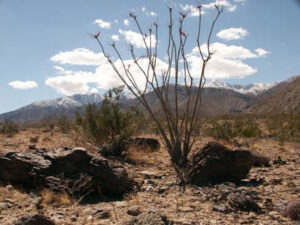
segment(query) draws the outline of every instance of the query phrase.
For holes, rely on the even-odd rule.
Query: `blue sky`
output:
[[[166,33],[168,22],[168,12],[164,2],[160,0],[113,0],[109,1],[99,0],[0,0],[0,113],[10,111],[35,101],[59,97],[76,93],[101,92],[110,87],[120,84],[106,63],[96,42],[87,34],[101,32],[100,38],[109,50],[108,44],[113,42],[112,35],[125,59],[129,59],[127,42],[132,43],[136,48],[138,54],[142,54],[144,50],[135,34],[137,30],[127,13],[133,9],[146,30],[156,19],[161,31],[159,39],[159,55],[162,68],[165,61]],[[244,84],[255,82],[263,82],[267,83],[286,79],[291,76],[300,74],[300,7],[296,0],[220,0],[219,4],[224,5],[224,12],[217,24],[211,41],[217,52],[216,57],[208,70],[208,78],[221,79],[229,83]],[[178,10],[185,10],[191,12],[186,20],[184,30],[189,36],[186,52],[188,52],[193,71],[197,72],[199,68],[197,55],[193,53],[193,49],[196,45],[195,36],[197,17],[193,15],[193,7],[197,7],[196,1],[188,1],[178,0],[173,4],[176,18]],[[207,34],[207,29],[215,13],[213,0],[203,0],[205,14],[203,16],[203,37]]]

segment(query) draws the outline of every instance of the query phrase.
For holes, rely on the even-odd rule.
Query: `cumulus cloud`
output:
[[[91,85],[103,89],[109,89],[113,87],[119,86],[123,84],[116,73],[113,69],[110,64],[106,63],[96,68],[95,72],[79,71],[75,71],[65,70],[59,66],[58,74],[60,75],[48,78],[45,82],[45,84],[53,88],[58,92],[67,95],[90,93],[94,93],[96,90],[95,88],[91,88]],[[124,60],[127,69],[129,67],[131,72],[135,78],[137,83],[140,88],[144,87],[146,81],[141,71],[135,63],[131,60]],[[168,69],[168,64],[161,60],[157,58],[156,73],[160,74]],[[140,66],[147,72],[148,59],[141,58],[139,61]],[[115,61],[115,62],[116,67],[121,74],[125,75],[124,69],[120,60]]]
[[[232,12],[236,10],[237,8],[238,7],[234,4],[233,4],[228,0],[214,0],[216,1],[206,4],[202,4],[202,14],[206,14],[209,10],[211,10],[215,8],[215,5],[218,5],[225,8],[228,12]],[[185,5],[180,5],[181,9],[186,12],[189,12],[189,16],[197,16],[199,15],[199,11],[197,7],[198,6],[187,4]]]
[[[211,45],[211,51],[214,51],[215,53],[209,62],[206,69],[206,77],[213,79],[226,79],[243,78],[247,76],[251,75],[257,72],[257,69],[252,67],[244,62],[242,61],[246,59],[257,58],[265,56],[267,51],[262,49],[258,51],[255,50],[256,53],[252,52],[248,49],[244,48],[243,46],[227,45],[220,43],[216,42]],[[196,77],[200,76],[200,72],[202,68],[201,60],[197,48],[194,48],[192,52],[187,56],[191,69],[191,73]],[[207,44],[202,44],[201,48],[206,55],[207,53]]]
[[[95,80],[95,76],[92,72],[80,71],[68,71],[68,73],[46,79],[45,84],[53,88],[59,93],[66,95],[80,94],[84,94],[89,92],[90,88],[88,84],[94,80]]]
[[[232,28],[224,29],[217,33],[217,37],[218,37],[225,40],[229,41],[230,40],[236,40],[243,39],[250,34],[249,33],[247,30],[240,27],[241,28]]]
[[[106,62],[106,59],[102,53],[95,53],[85,48],[78,48],[70,51],[60,52],[49,59],[54,62],[56,62],[62,64],[81,65],[93,66],[98,65],[104,62]]]
[[[11,81],[13,82],[9,82],[8,85],[16,89],[21,89],[25,90],[28,89],[37,88],[38,86],[38,84],[34,81]]]
[[[117,42],[118,40],[119,42],[119,36],[117,35],[113,35],[112,34],[111,39]]]
[[[233,4],[228,0],[217,0],[208,4],[204,4],[202,5],[203,9],[214,9],[216,4],[217,5],[218,5],[225,8],[227,11],[232,12],[236,10],[237,8],[237,6]]]
[[[98,25],[100,27],[104,29],[110,29],[111,27],[111,23],[109,22],[104,21],[101,19],[96,19],[93,23]]]
[[[145,48],[145,46],[142,35],[139,33],[129,30],[125,31],[120,29],[119,32],[120,34],[124,36],[125,40],[127,43],[137,47],[138,48]],[[156,39],[154,35],[152,33],[151,38],[151,43],[153,47],[156,43]],[[150,44],[150,36],[146,37],[146,42],[149,46]]]
[[[129,26],[129,24],[130,24],[128,19],[124,19],[123,21],[124,25]]]
[[[268,51],[261,48],[259,48],[255,49],[255,50],[258,56],[263,57],[264,57],[268,54],[270,54],[272,53]]]

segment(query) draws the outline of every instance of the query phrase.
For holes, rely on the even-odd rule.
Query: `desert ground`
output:
[[[284,209],[289,201],[300,197],[300,147],[299,143],[286,142],[283,146],[271,139],[265,138],[240,138],[235,141],[239,143],[239,149],[243,149],[253,151],[267,157],[270,161],[270,167],[253,167],[245,180],[239,184],[227,182],[219,184],[201,187],[189,185],[184,190],[176,184],[176,176],[169,159],[166,148],[162,145],[153,152],[138,146],[130,146],[126,157],[135,163],[121,162],[125,167],[130,177],[136,181],[138,188],[131,193],[127,194],[121,199],[109,199],[88,204],[80,204],[63,193],[54,193],[47,189],[40,191],[26,191],[11,185],[0,185],[0,224],[11,224],[19,218],[26,215],[30,215],[38,213],[50,218],[56,224],[101,224],[105,225],[112,224],[176,224],[180,225],[241,224],[263,224],[267,225],[284,224],[295,224],[290,219],[284,216]],[[55,149],[63,147],[85,147],[91,154],[95,154],[93,146],[73,133],[65,134],[56,129],[52,130],[41,128],[25,128],[15,135],[10,137],[5,135],[0,135],[0,147],[1,151],[9,150],[28,151],[33,148],[44,149]],[[261,212],[243,211],[230,207],[227,200],[228,194],[233,193],[246,193],[257,203],[261,210]],[[200,137],[196,145],[200,147],[213,140],[209,137]],[[232,149],[238,148],[223,141],[223,144]],[[156,135],[142,135],[148,137],[159,139]]]

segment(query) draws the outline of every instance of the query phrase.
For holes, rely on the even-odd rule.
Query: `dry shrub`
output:
[[[55,193],[49,189],[43,189],[40,193],[40,194],[42,198],[42,205],[43,207],[47,207],[49,205],[53,205],[51,206],[58,207],[69,206],[73,204],[73,203],[72,199],[68,196],[68,194],[64,192],[62,193]]]

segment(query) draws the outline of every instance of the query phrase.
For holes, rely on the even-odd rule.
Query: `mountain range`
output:
[[[260,83],[255,83],[243,86],[228,84],[222,81],[214,80],[207,83],[202,93],[203,104],[202,109],[202,113],[206,116],[214,116],[235,113],[245,112],[250,113],[281,112],[300,111],[300,76],[296,76],[282,82],[276,82],[268,84]],[[0,115],[0,122],[8,119],[18,123],[23,123],[47,119],[55,119],[63,115],[68,117],[72,117],[76,111],[82,111],[87,104],[92,103],[101,104],[103,97],[102,95],[93,93],[94,94],[78,94],[55,99],[36,102],[13,111],[5,113]],[[160,104],[154,92],[150,91],[146,95],[149,104],[159,112]],[[178,86],[179,107],[183,108],[187,98],[184,86]],[[122,99],[122,104],[124,107],[132,105],[139,107],[141,106],[138,100],[128,96]],[[170,89],[170,101],[175,97],[174,89]],[[192,93],[196,91],[197,87],[193,87]]]

